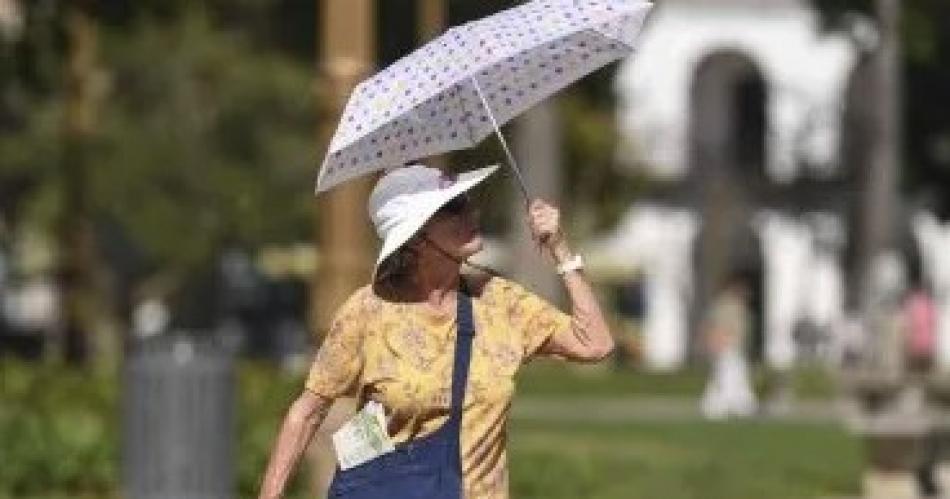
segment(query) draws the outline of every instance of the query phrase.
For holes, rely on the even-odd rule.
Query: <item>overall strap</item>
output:
[[[451,413],[448,424],[454,434],[454,445],[457,449],[461,424],[463,405],[468,377],[473,338],[475,333],[472,312],[472,304],[470,296],[463,290],[458,291],[457,306],[457,335],[452,376],[451,399]],[[458,457],[458,451],[453,454]]]

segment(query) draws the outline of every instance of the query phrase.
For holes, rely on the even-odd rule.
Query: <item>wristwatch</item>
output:
[[[562,275],[566,274],[568,272],[579,270],[584,268],[584,262],[582,257],[578,254],[577,254],[570,258],[566,260],[560,264],[556,267],[557,274]]]

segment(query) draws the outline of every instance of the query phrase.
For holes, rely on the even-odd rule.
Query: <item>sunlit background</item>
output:
[[[582,80],[503,127],[533,192],[562,206],[567,231],[609,311],[619,349],[602,365],[579,368],[539,361],[521,372],[511,426],[512,498],[910,498],[950,494],[950,58],[950,2],[932,0],[658,0],[632,56]],[[520,3],[498,0],[0,0],[0,497],[255,497],[274,436],[336,306],[368,278],[377,245],[364,211],[370,178],[313,197],[315,177],[352,86],[447,29]],[[558,279],[526,233],[518,190],[508,173],[477,193],[488,244],[479,261],[565,306]],[[723,348],[708,326],[728,312],[745,325],[727,349],[747,363],[752,404],[710,406],[710,381],[720,373]],[[320,439],[300,468],[290,497],[322,497],[328,461]],[[505,160],[492,136],[478,147],[429,159],[429,164],[458,172]]]

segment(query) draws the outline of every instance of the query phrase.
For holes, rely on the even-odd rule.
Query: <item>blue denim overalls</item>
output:
[[[474,330],[471,299],[464,291],[459,291],[457,310],[457,334],[452,377],[450,418],[440,429],[425,437],[398,445],[394,451],[347,470],[337,470],[328,492],[328,498],[363,499],[462,499],[463,491],[460,451],[460,433],[463,402],[467,383]]]

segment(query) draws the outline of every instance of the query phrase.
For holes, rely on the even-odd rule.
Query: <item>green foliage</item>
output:
[[[116,222],[158,269],[185,274],[203,264],[225,243],[240,243],[250,247],[305,239],[311,234],[312,198],[307,194],[316,174],[313,142],[319,93],[315,93],[312,67],[270,47],[257,47],[252,34],[236,30],[212,8],[200,3],[179,2],[163,11],[153,1],[126,11],[120,22],[108,16],[120,16],[106,8],[99,29],[98,71],[92,79],[102,95],[97,106],[96,128],[83,148],[90,170],[86,195],[95,219]],[[15,179],[28,187],[11,194],[20,200],[14,224],[51,232],[60,213],[63,170],[61,131],[65,103],[62,73],[65,51],[58,28],[62,13],[45,1],[29,7],[30,21],[24,40],[4,53],[3,68],[15,69],[14,78],[0,81],[0,179],[6,184]],[[242,4],[248,17],[263,3],[249,1]]]
[[[240,497],[256,497],[261,477],[265,470],[270,453],[285,411],[303,387],[303,380],[296,376],[286,374],[269,367],[261,365],[245,365],[239,375],[240,408],[238,429],[239,453],[237,457],[238,475],[238,489]],[[304,485],[307,481],[306,467],[300,465],[286,497],[292,499],[306,497]]]
[[[619,137],[616,127],[616,111],[612,91],[604,86],[604,81],[612,81],[613,71],[604,70],[585,81],[574,90],[566,92],[559,105],[564,127],[564,151],[567,170],[565,182],[572,187],[565,191],[567,211],[577,218],[574,222],[579,236],[584,237],[593,232],[602,231],[614,226],[637,197],[643,194],[648,184],[644,176],[616,170],[616,154]]]
[[[950,103],[950,7],[950,2],[943,0],[917,0],[901,2],[901,48],[903,56],[904,114],[903,118],[905,143],[902,185],[913,196],[922,194],[931,198],[932,207],[945,217],[950,215],[950,159],[945,144],[950,143],[950,118],[944,110]],[[848,12],[860,12],[873,18],[875,14],[875,0],[814,0],[814,4],[822,11],[827,26],[840,28]]]
[[[50,495],[108,497],[114,495],[118,453],[117,419],[115,414],[116,388],[113,378],[84,374],[53,366],[35,367],[22,364],[0,363],[0,462],[0,497],[46,497]]]
[[[316,30],[319,2],[310,0],[110,0],[98,0],[97,16],[103,24],[129,32],[140,28],[143,23],[154,24],[174,24],[184,17],[191,15],[196,8],[203,9],[213,20],[215,30],[239,31],[253,48],[268,51],[278,51],[290,55],[304,64],[310,65],[316,59]]]
[[[114,375],[86,373],[55,364],[45,365],[8,362],[0,362],[0,463],[0,498],[65,497],[117,497],[119,484],[119,428],[118,399],[119,381]],[[237,466],[239,497],[255,497],[283,413],[302,386],[301,378],[282,373],[272,368],[248,364],[243,366],[239,374]],[[293,484],[287,498],[304,497],[305,472],[300,472]]]
[[[824,17],[824,23],[827,28],[835,29],[840,28],[846,17],[855,13],[859,13],[867,15],[871,15],[873,10],[873,0],[812,0],[812,4],[821,11]]]
[[[149,249],[160,261],[186,268],[204,261],[227,239],[254,245],[269,241],[293,241],[309,235],[312,200],[309,195],[288,195],[311,183],[316,171],[312,159],[312,132],[315,128],[312,82],[306,69],[280,58],[254,53],[237,36],[212,30],[206,17],[196,14],[171,27],[143,27],[132,40],[109,43],[114,97],[102,125],[102,160],[97,171],[93,198],[103,201],[100,208],[116,217],[142,246]],[[160,58],[147,56],[162,53]]]

